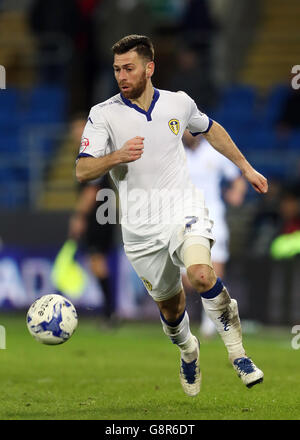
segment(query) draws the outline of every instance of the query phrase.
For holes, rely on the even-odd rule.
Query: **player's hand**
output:
[[[117,151],[118,156],[122,163],[126,163],[135,161],[141,158],[142,155],[144,150],[144,146],[143,142],[145,137],[137,136],[133,138],[125,142],[125,143],[121,149]]]
[[[263,194],[267,193],[268,189],[268,184],[267,180],[262,174],[258,173],[255,169],[251,168],[250,169],[243,173],[245,177],[257,192]]]

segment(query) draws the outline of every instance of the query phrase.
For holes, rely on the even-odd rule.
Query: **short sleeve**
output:
[[[109,140],[109,133],[107,129],[106,122],[104,118],[100,109],[96,106],[91,109],[81,140],[81,143],[77,160],[81,157],[91,156],[97,158],[105,155],[110,153]]]
[[[206,114],[201,112],[198,108],[196,104],[193,99],[192,99],[187,95],[186,95],[189,101],[190,109],[189,118],[187,127],[191,133],[191,134],[195,136],[199,134],[203,134],[208,132],[213,122]]]

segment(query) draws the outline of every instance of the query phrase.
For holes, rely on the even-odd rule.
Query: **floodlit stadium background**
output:
[[[223,125],[256,169],[269,179],[270,190],[267,196],[257,196],[250,187],[243,207],[228,209],[228,217],[231,233],[231,258],[227,268],[226,282],[239,304],[241,318],[250,322],[272,325],[300,325],[300,264],[297,255],[300,251],[300,201],[300,74],[300,25],[300,3],[296,0],[208,0],[77,0],[38,0],[4,1],[0,2],[0,51],[1,79],[0,102],[1,159],[0,164],[0,312],[27,308],[35,298],[58,290],[53,283],[53,264],[67,237],[68,223],[76,202],[78,188],[74,176],[74,165],[79,146],[76,130],[71,121],[80,116],[86,118],[90,107],[116,93],[112,69],[111,45],[120,38],[130,33],[145,34],[152,38],[156,49],[156,70],[153,82],[158,89],[184,90],[194,98],[200,109]],[[117,315],[127,318],[157,318],[157,310],[123,254],[118,230],[110,254],[111,278]],[[74,288],[72,299],[77,308],[101,314],[102,294],[88,268],[84,254],[79,249],[74,257],[85,275],[83,284]],[[193,320],[200,320],[200,303],[192,295],[187,301],[194,304],[189,314]]]

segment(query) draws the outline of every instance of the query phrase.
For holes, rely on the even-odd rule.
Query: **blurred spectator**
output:
[[[186,0],[181,23],[184,39],[187,43],[191,45],[196,49],[197,49],[203,61],[209,63],[210,53],[211,39],[217,28],[216,24],[211,13],[209,2],[206,0]]]
[[[6,68],[6,74],[7,86],[12,87],[16,86],[24,88],[32,86],[36,80],[35,64],[34,63],[37,50],[34,37],[32,34],[28,20],[28,10],[31,0],[9,1],[0,1],[0,27],[1,31],[0,48],[0,64]]]
[[[280,217],[279,228],[278,234],[286,234],[294,232],[300,229],[300,203],[299,194],[297,190],[294,185],[293,186],[285,188],[281,197],[279,208]]]
[[[280,134],[288,133],[292,130],[299,129],[300,127],[300,114],[299,110],[300,106],[300,90],[295,90],[291,88],[291,89],[283,103],[281,113],[277,122],[277,129]]]
[[[94,14],[94,26],[97,31],[95,35],[95,42],[97,50],[97,56],[100,60],[100,69],[97,73],[98,81],[96,86],[95,97],[96,102],[100,102],[107,99],[110,96],[119,92],[116,82],[111,74],[112,70],[113,58],[111,48],[114,43],[125,36],[131,34],[140,34],[149,36],[151,38],[154,24],[151,16],[149,8],[144,0],[101,0]]]
[[[176,64],[174,69],[169,72],[169,88],[173,91],[184,90],[196,103],[199,109],[206,111],[213,103],[213,96],[212,89],[208,85],[205,80],[207,73],[203,72],[203,66],[199,59],[199,55],[195,49],[191,47],[181,47],[176,54]]]
[[[80,27],[80,21],[79,10],[75,1],[71,0],[66,0],[62,2],[58,0],[53,0],[50,8],[48,3],[42,0],[35,0],[32,5],[29,18],[32,30],[36,34],[39,51],[39,63],[41,67],[41,82],[50,83],[65,82],[66,78],[66,69],[67,65],[70,61],[71,53],[73,49],[73,43]]]
[[[256,213],[254,216],[250,232],[249,247],[253,256],[261,256],[268,255],[271,244],[274,238],[282,234],[288,234],[300,229],[300,195],[297,186],[293,184],[283,186],[279,181],[273,180],[269,180],[269,191],[259,203],[256,209]]]
[[[208,209],[210,218],[214,221],[213,233],[216,239],[216,243],[212,249],[212,257],[218,277],[224,277],[225,264],[229,257],[228,243],[229,239],[229,230],[226,220],[226,209],[228,205],[239,207],[243,204],[247,189],[247,185],[238,168],[231,162],[212,147],[201,135],[193,136],[186,130],[183,137],[185,148],[188,167],[192,181],[196,187],[203,191],[205,202]]]
[[[78,30],[75,41],[75,49],[73,53],[73,58],[71,62],[71,70],[70,77],[72,82],[70,104],[72,112],[77,111],[85,111],[95,105],[95,93],[96,81],[98,76],[98,72],[101,67],[101,60],[97,51],[96,41],[96,37],[99,30],[96,25],[94,20],[94,16],[98,6],[104,0],[77,0],[80,18],[80,27]]]
[[[226,219],[226,211],[227,205],[238,207],[241,206],[244,201],[247,188],[246,182],[237,167],[225,157],[215,150],[201,135],[193,136],[186,130],[183,137],[185,147],[188,168],[190,172],[191,179],[195,186],[203,192],[206,205],[209,211],[209,217],[214,221],[213,234],[216,240],[211,252],[213,266],[217,276],[224,279],[226,264],[229,259],[229,230]],[[209,337],[216,333],[215,326],[203,311],[202,315],[201,330],[202,335]],[[186,275],[183,273],[183,280],[185,288],[190,290],[191,288]],[[226,188],[223,185],[225,180],[227,184]]]
[[[104,225],[97,224],[96,216],[97,210],[101,203],[96,201],[96,195],[101,188],[110,188],[109,178],[105,175],[102,179],[86,185],[81,185],[79,192],[78,202],[70,219],[69,230],[69,237],[77,241],[84,252],[88,255],[90,268],[93,274],[96,278],[103,293],[104,299],[103,315],[107,324],[111,323],[114,318],[114,314],[115,308],[113,292],[111,285],[111,277],[108,258],[114,246],[114,235],[115,225],[108,223]]]
[[[114,313],[115,309],[114,298],[111,283],[111,276],[108,259],[109,255],[113,248],[114,244],[116,229],[116,225],[108,223],[101,225],[97,222],[96,213],[101,203],[96,200],[96,195],[101,188],[111,188],[111,184],[107,174],[104,177],[88,184],[80,184],[78,200],[69,224],[69,237],[77,241],[83,251],[88,255],[90,267],[99,284],[104,296],[104,307],[103,312],[106,323],[110,324],[114,322]],[[78,116],[72,121],[71,128],[74,141],[74,150],[78,150],[79,143],[86,120]]]
[[[158,27],[164,26],[171,27],[176,26],[180,20],[186,7],[186,0],[141,0],[145,2],[149,8],[151,12],[152,18]]]
[[[31,8],[30,19],[31,26],[36,35],[39,49],[39,58],[41,82],[46,83],[61,83],[69,87],[70,95],[70,112],[87,111],[93,104],[93,92],[98,66],[98,57],[95,50],[95,31],[93,19],[94,12],[100,0],[66,0],[62,2],[58,0],[52,0],[50,4],[42,0],[35,0]]]
[[[212,49],[214,42],[214,37],[218,29],[218,27],[211,12],[211,4],[206,0],[187,0],[185,3],[185,8],[181,23],[182,39],[189,48],[193,50],[197,59],[198,69],[198,82],[199,90],[197,95],[201,95],[202,105],[205,105],[205,108],[212,106],[215,102],[216,87],[214,83],[214,76],[212,66]]]
[[[300,254],[300,200],[299,187],[294,187],[284,193],[280,204],[281,220],[281,227],[279,232],[270,245],[270,253],[273,259],[281,259],[292,258],[295,256]]]

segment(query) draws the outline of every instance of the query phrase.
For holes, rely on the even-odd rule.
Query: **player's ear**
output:
[[[147,63],[146,70],[146,76],[147,78],[151,78],[154,72],[155,65],[153,61],[150,61],[152,62]]]

